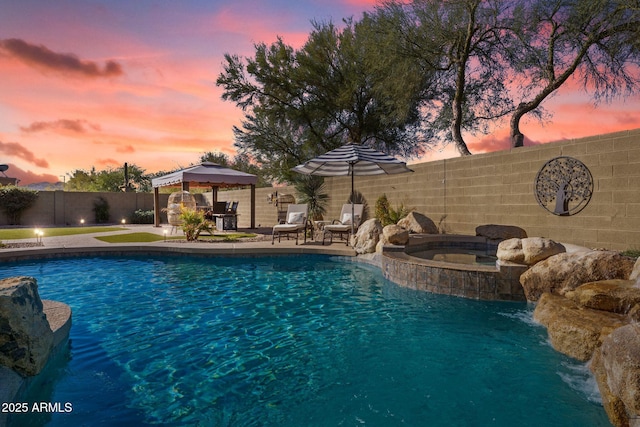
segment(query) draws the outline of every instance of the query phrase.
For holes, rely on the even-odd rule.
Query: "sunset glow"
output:
[[[0,164],[10,164],[7,175],[21,179],[20,184],[45,181],[55,182],[77,169],[120,167],[126,162],[135,164],[150,172],[175,169],[197,161],[201,153],[215,150],[234,156],[232,127],[241,123],[242,111],[220,98],[222,91],[215,84],[225,53],[252,56],[254,43],[272,43],[280,35],[286,43],[300,48],[311,29],[311,20],[340,22],[345,17],[361,18],[362,12],[373,9],[376,0],[301,0],[294,3],[282,0],[254,1],[187,1],[177,2],[131,1],[25,0],[3,2],[0,24],[3,30],[0,39]],[[640,95],[594,109],[587,95],[571,90],[562,90],[544,106],[554,115],[544,127],[533,121],[524,121],[521,129],[527,138],[524,144],[535,144],[640,127]],[[508,148],[508,127],[506,123],[492,135],[468,139],[470,151],[477,153]],[[437,150],[413,162],[458,155],[448,148],[441,152]]]

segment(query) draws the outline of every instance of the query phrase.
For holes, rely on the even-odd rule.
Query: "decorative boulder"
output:
[[[382,226],[379,220],[375,218],[373,218],[366,221],[360,225],[352,241],[352,246],[357,254],[374,253],[376,249],[376,246],[383,232]]]
[[[383,232],[384,237],[385,241],[391,244],[396,245],[406,245],[409,240],[409,231],[398,225],[391,224],[384,227]]]
[[[604,366],[604,359],[602,355],[602,346],[594,352],[594,354],[589,365],[590,369],[593,373],[599,390],[603,406],[607,414],[612,425],[618,427],[630,427],[629,416],[624,404],[619,396],[614,395],[607,382],[607,373]]]
[[[639,280],[640,278],[640,256],[636,261],[634,265],[633,269],[629,277],[629,280]]]
[[[553,347],[560,352],[581,361],[588,361],[592,356],[594,352],[601,344],[604,338],[616,329],[629,323],[628,319],[622,315],[579,307],[572,301],[566,298],[548,293],[544,293],[539,300],[534,312],[534,319],[546,327]]]
[[[616,279],[593,282],[584,284],[572,291],[566,292],[565,297],[570,299],[579,305],[587,308],[623,314],[628,314],[633,307],[640,303],[640,289],[632,287],[635,282],[627,280]]]
[[[386,238],[385,239],[384,233],[382,233],[378,242],[375,249],[376,253],[382,253],[383,249],[383,247],[389,243]]]
[[[567,251],[564,246],[552,240],[538,237],[520,239],[516,238],[505,240],[499,243],[497,253],[497,258],[503,261],[511,262],[529,265],[535,264],[553,255]]]
[[[506,240],[499,243],[496,255],[500,261],[514,262],[515,263],[524,264],[524,254],[522,246],[522,239],[518,238],[514,238]]]
[[[563,253],[552,256],[536,264],[520,276],[520,282],[524,289],[527,300],[532,301],[537,301],[543,293],[548,292],[563,295],[567,292],[575,289],[583,284],[596,281],[614,279],[627,279],[632,271],[634,260],[611,251],[583,251],[585,252]]]
[[[632,321],[638,323],[640,323],[640,304],[636,304],[635,306],[631,307],[627,313],[627,317]]]
[[[53,345],[54,336],[46,316],[43,311],[43,304],[38,293],[36,279],[29,277],[17,277],[0,280],[0,364],[5,366],[25,376],[37,375],[44,366],[47,361]]]
[[[397,225],[407,230],[411,233],[422,234],[437,234],[439,233],[438,229],[436,225],[431,219],[424,215],[417,212],[412,212],[405,217],[398,221]]]
[[[522,247],[524,255],[524,263],[528,265],[533,265],[556,254],[566,252],[565,247],[561,244],[549,239],[539,237],[523,238],[522,241]]]
[[[525,230],[517,226],[503,225],[487,224],[489,225],[483,225],[476,227],[476,236],[486,237],[487,239],[496,240],[505,240],[509,239],[516,238],[522,239],[527,237],[527,234]]]
[[[603,399],[603,403],[611,421],[615,426],[630,425],[638,425],[631,420],[638,420],[640,413],[640,325],[632,323],[617,329],[604,339],[598,355],[593,359],[592,366]]]

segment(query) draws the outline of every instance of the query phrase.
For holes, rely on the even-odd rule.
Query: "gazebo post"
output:
[[[188,193],[189,189],[189,182],[187,181],[183,181],[182,184],[182,191],[187,191]]]
[[[153,197],[154,203],[154,226],[159,228],[160,224],[160,218],[159,197],[159,187],[154,187],[154,199]]]
[[[250,209],[251,207],[250,221],[251,229],[255,229],[255,201],[256,191],[255,192],[256,187],[255,184],[251,184],[251,189],[250,194],[251,200],[251,204]]]
[[[217,186],[212,186],[212,206],[215,206],[215,204],[218,200],[218,191],[219,187]]]

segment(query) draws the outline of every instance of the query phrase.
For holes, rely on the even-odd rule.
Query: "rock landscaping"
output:
[[[537,303],[534,313],[534,319],[546,327],[554,349],[579,361],[588,362],[597,382],[605,409],[612,424],[618,427],[637,425],[636,420],[640,419],[640,327],[637,323],[640,319],[640,262],[614,251],[586,250],[567,252],[563,246],[547,239],[509,239],[499,245],[498,258],[532,266],[519,277],[527,299]]]

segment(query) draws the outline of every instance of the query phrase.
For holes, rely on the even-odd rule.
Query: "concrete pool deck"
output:
[[[341,242],[337,241],[330,245],[322,245],[322,241],[308,240],[305,244],[300,237],[299,245],[295,245],[295,239],[276,241],[272,246],[271,239],[271,228],[251,229],[241,229],[237,231],[257,234],[257,238],[230,242],[201,240],[194,242],[167,239],[154,242],[110,243],[96,239],[96,237],[120,234],[143,233],[151,233],[164,237],[165,230],[168,237],[181,236],[183,231],[171,232],[171,227],[167,225],[159,227],[151,225],[113,225],[114,228],[126,228],[126,230],[117,230],[106,232],[78,234],[66,236],[47,237],[45,227],[41,246],[0,248],[0,261],[11,261],[23,259],[81,255],[131,253],[186,254],[219,256],[223,255],[261,255],[294,254],[324,254],[340,256],[355,256],[353,249]],[[4,240],[3,243],[10,244],[20,243],[35,244],[37,238],[13,240]]]

